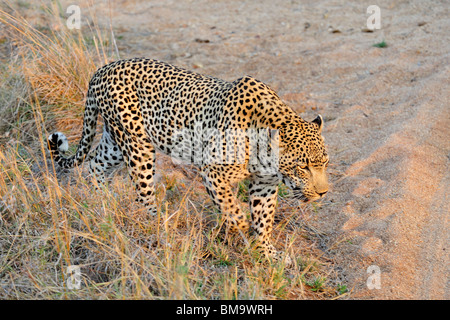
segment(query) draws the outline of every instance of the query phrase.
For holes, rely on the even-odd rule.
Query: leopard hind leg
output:
[[[120,167],[124,162],[124,158],[121,151],[119,147],[107,129],[105,128],[100,142],[95,149],[89,156],[89,170],[90,174],[96,179],[97,183],[101,184],[105,184],[108,179],[116,169]]]

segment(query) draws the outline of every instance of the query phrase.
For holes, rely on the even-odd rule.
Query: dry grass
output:
[[[36,159],[20,148],[1,149],[0,208],[0,287],[0,297],[10,299],[173,299],[271,299],[330,298],[338,295],[338,284],[334,283],[331,265],[313,245],[305,248],[304,241],[314,235],[305,225],[285,212],[274,233],[277,246],[296,257],[294,267],[285,268],[283,263],[272,264],[257,257],[239,237],[229,240],[230,244],[225,244],[210,227],[210,216],[215,216],[212,208],[206,206],[209,201],[205,193],[195,194],[191,186],[200,182],[194,180],[190,186],[177,181],[175,191],[163,182],[158,183],[158,204],[161,209],[157,217],[145,217],[145,210],[134,203],[134,190],[127,178],[118,175],[107,188],[94,192],[92,184],[78,170],[64,183],[58,181],[51,168],[46,168],[41,155]],[[71,264],[81,267],[82,285],[79,290],[67,290],[66,271]],[[170,188],[170,200],[165,199]]]
[[[71,30],[65,26],[64,12],[55,2],[51,6],[41,8],[42,12],[48,19],[48,25],[37,27],[32,25],[16,11],[10,7],[0,10],[0,22],[5,25],[16,48],[19,62],[14,65],[16,69],[20,68],[20,73],[46,107],[51,107],[51,113],[54,123],[68,133],[69,140],[78,139],[80,132],[79,128],[82,123],[82,115],[85,97],[90,79],[97,68],[115,59],[117,54],[105,45],[114,42],[111,38],[111,32],[102,31],[96,23],[92,22],[89,26],[90,33],[84,34],[78,29]]]
[[[318,247],[323,236],[308,224],[308,218],[315,213],[280,200],[279,219],[273,234],[276,247],[295,257],[293,266],[288,268],[282,263],[273,263],[260,259],[239,236],[223,241],[210,226],[221,221],[196,176],[188,171],[175,174],[171,162],[165,162],[161,169],[162,179],[157,183],[158,217],[146,217],[144,209],[134,202],[135,193],[126,175],[117,175],[108,186],[97,191],[82,170],[57,174],[47,155],[45,143],[46,129],[57,118],[62,129],[67,130],[69,124],[80,125],[75,119],[81,119],[83,101],[90,75],[100,63],[104,62],[105,53],[94,44],[93,51],[86,45],[82,34],[69,34],[62,28],[46,34],[19,17],[1,11],[0,19],[13,33],[22,67],[14,70],[21,84],[30,86],[31,90],[17,90],[22,104],[26,105],[28,123],[33,123],[35,143],[31,147],[21,141],[19,135],[0,146],[0,298],[5,299],[277,299],[334,298],[345,292],[333,269],[333,264]],[[82,278],[80,290],[69,290],[67,286],[67,268],[73,265],[80,266]],[[23,131],[23,123],[11,118],[18,133]],[[17,102],[7,108],[17,108]],[[69,121],[62,122],[62,115]]]

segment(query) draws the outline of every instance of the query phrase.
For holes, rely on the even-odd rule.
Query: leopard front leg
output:
[[[251,176],[249,187],[249,201],[252,221],[251,225],[254,233],[257,244],[257,248],[268,258],[274,258],[278,260],[281,258],[282,254],[277,252],[275,248],[271,243],[271,233],[273,229],[274,218],[276,206],[279,180],[276,176],[257,175],[255,174]],[[289,263],[291,260],[287,257],[285,262]]]
[[[155,168],[155,149],[150,144],[146,145],[140,145],[132,144],[126,148],[129,150],[126,155],[126,159],[130,175],[135,185],[138,195],[138,201],[148,208],[149,215],[157,215],[154,180]]]
[[[226,220],[227,231],[234,233],[241,231],[243,232],[247,232],[249,228],[249,223],[244,213],[240,208],[234,195],[229,181],[223,178],[220,173],[213,169],[207,169],[209,170],[202,172],[203,182],[208,193],[216,206],[220,209]]]

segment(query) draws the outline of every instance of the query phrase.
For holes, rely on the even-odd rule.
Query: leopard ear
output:
[[[323,125],[323,119],[321,115],[319,115],[311,122],[317,125],[318,127],[318,132],[320,133],[322,131]]]

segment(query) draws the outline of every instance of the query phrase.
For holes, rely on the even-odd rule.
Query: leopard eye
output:
[[[328,167],[329,163],[329,160],[327,160],[324,164],[325,167]]]
[[[299,164],[299,167],[304,170],[308,168],[308,165],[306,164]]]

